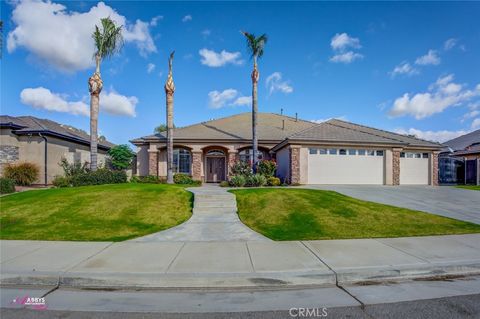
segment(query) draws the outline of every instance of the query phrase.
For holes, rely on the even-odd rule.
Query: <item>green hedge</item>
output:
[[[108,184],[127,183],[127,174],[123,171],[110,170],[103,168],[101,168],[95,171],[90,171],[74,175],[75,176],[57,176],[53,181],[53,185],[57,187],[67,187],[71,186],[75,187],[79,186],[98,185]]]
[[[12,179],[6,178],[0,178],[0,194],[6,194],[15,192],[15,183]]]

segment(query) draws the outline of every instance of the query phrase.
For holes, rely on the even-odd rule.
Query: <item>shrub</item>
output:
[[[89,172],[76,175],[71,178],[71,182],[72,186],[100,185],[104,184],[127,183],[127,174],[123,171],[114,171],[103,168],[94,171],[89,171]]]
[[[174,183],[177,184],[193,184],[194,182],[192,178],[188,175],[183,173],[178,173],[174,175]]]
[[[131,165],[132,161],[136,155],[127,144],[121,144],[123,145],[118,145],[111,148],[108,152],[110,159],[110,165],[115,169],[119,170],[128,169]]]
[[[15,192],[15,183],[12,179],[6,178],[0,178],[0,194],[6,194]]]
[[[24,163],[12,164],[6,165],[4,173],[4,177],[10,179],[14,181],[16,185],[26,186],[30,185],[38,179],[39,175],[39,168],[36,164],[25,162]]]
[[[280,186],[281,182],[279,178],[275,177],[268,177],[267,180],[267,185],[270,186]]]
[[[241,187],[245,186],[246,182],[246,177],[243,175],[233,175],[235,176],[231,177],[230,182],[229,184],[234,187]]]
[[[255,174],[248,177],[247,176],[246,182],[246,186],[255,187],[265,186],[267,183],[267,178],[264,176],[260,174]]]
[[[252,169],[251,165],[247,162],[243,161],[238,161],[234,163],[231,168],[231,172],[233,176],[238,175],[248,176],[252,175]]]
[[[275,175],[276,169],[277,166],[275,161],[273,160],[261,160],[257,165],[257,173],[263,175],[268,178],[269,177],[271,177]]]
[[[220,187],[229,187],[229,182],[227,181],[221,181],[220,183]]]
[[[52,182],[52,184],[56,187],[62,188],[65,187],[69,187],[73,184],[71,184],[72,180],[72,177],[62,176],[55,176],[55,177]]]
[[[165,183],[165,179],[163,179],[157,176],[153,175],[149,175],[147,176],[132,176],[130,180],[131,183],[149,183],[156,184]]]
[[[62,158],[59,164],[63,169],[66,177],[71,177],[79,174],[86,173],[89,171],[87,162],[84,162],[83,165],[80,161],[76,161],[73,163],[69,163],[66,158]]]

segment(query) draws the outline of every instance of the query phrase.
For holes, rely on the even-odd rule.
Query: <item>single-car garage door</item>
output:
[[[308,184],[384,184],[384,150],[358,149],[328,148],[310,148],[308,158]]]
[[[429,185],[429,153],[411,152],[400,152],[400,185]]]

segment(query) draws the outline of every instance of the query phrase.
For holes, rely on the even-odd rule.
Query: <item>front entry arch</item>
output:
[[[214,149],[207,152],[205,156],[206,162],[205,168],[205,172],[206,182],[218,182],[226,180],[226,155],[224,151],[218,149]]]

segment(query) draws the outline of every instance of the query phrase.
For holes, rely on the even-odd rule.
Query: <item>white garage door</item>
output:
[[[310,148],[308,160],[308,184],[384,184],[384,150],[349,149],[331,148],[333,149],[315,148]]]
[[[429,153],[409,152],[402,152],[400,155],[400,184],[403,185],[429,185]]]

